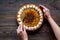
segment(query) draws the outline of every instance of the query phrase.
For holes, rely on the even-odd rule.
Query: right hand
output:
[[[49,9],[42,5],[39,5],[40,8],[42,8],[44,15],[45,18],[48,19],[51,17]]]

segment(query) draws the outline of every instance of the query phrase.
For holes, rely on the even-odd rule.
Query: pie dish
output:
[[[18,11],[16,18],[19,25],[22,23],[23,23],[26,30],[33,31],[39,28],[39,26],[40,28],[43,23],[43,13],[41,9],[36,5],[32,4],[26,4],[22,6]]]

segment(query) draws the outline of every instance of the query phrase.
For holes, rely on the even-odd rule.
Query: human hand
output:
[[[17,31],[17,35],[20,37],[21,37],[22,40],[28,40],[28,36],[23,24],[20,24],[18,27]]]
[[[44,15],[44,16],[48,21],[49,17],[50,19],[51,17],[49,9],[42,5],[39,5],[40,8],[42,8]]]

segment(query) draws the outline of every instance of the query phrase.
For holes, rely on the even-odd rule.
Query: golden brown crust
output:
[[[24,6],[26,6],[26,5],[34,5],[34,4],[26,4],[22,6],[21,8],[20,7],[18,11],[19,12],[20,9]],[[18,13],[16,14],[16,19],[19,25],[19,21],[17,19],[19,18],[17,16],[18,16]],[[32,23],[31,25],[29,24],[29,26],[35,26],[34,22]],[[35,21],[37,21],[40,22],[38,20],[41,20],[38,18],[35,19]],[[35,17],[38,17],[39,15],[37,15],[37,13],[34,14],[35,15]],[[43,20],[42,23],[40,26],[43,24]],[[38,6],[37,7],[40,9]],[[33,23],[34,25],[32,25]],[[22,17],[21,17],[22,20]],[[43,12],[42,13],[43,14]],[[45,17],[43,16],[43,17]],[[25,24],[26,25],[26,23]],[[36,5],[35,5],[36,6]],[[28,9],[29,10],[29,9]],[[34,10],[33,10],[34,11]],[[35,15],[36,14],[36,15]],[[38,19],[38,20],[37,19]],[[36,24],[37,25],[37,24]],[[38,29],[38,28],[37,29]]]

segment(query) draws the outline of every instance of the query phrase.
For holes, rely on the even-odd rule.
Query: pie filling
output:
[[[22,12],[21,17],[20,17],[25,25],[29,27],[33,27],[37,25],[40,19],[40,17],[38,13],[39,12],[32,8],[28,8],[26,9]]]

